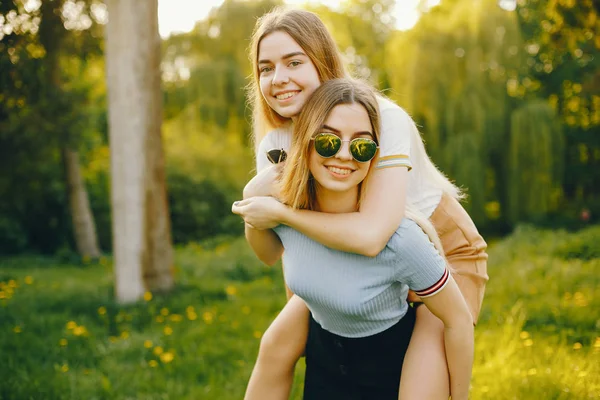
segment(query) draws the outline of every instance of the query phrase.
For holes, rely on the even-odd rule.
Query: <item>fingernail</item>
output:
[[[240,201],[234,201],[233,205],[237,206],[239,202]]]

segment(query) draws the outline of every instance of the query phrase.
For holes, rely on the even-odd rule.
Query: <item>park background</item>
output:
[[[247,48],[256,18],[281,2],[225,0],[188,31],[165,36],[160,40],[161,122],[164,181],[151,189],[166,193],[167,233],[163,233],[168,263],[138,271],[142,289],[126,301],[116,288],[120,272],[129,268],[114,257],[116,247],[124,245],[115,226],[123,222],[111,202],[111,190],[124,183],[111,174],[111,131],[109,85],[105,36],[111,31],[106,5],[98,0],[0,0],[0,354],[0,399],[241,399],[263,332],[285,302],[280,268],[262,266],[243,241],[243,223],[229,209],[254,171],[250,118],[244,90],[251,72]],[[398,30],[394,0],[350,0],[300,6],[316,12],[331,30],[352,74],[370,81],[409,112],[420,127],[433,162],[468,192],[465,206],[490,244],[489,284],[476,335],[476,356],[472,388],[472,399],[600,399],[600,224],[600,7],[592,0],[450,0],[417,2],[418,21],[409,29]],[[292,398],[301,397],[302,366],[300,362]],[[137,5],[156,9],[156,2],[137,0]],[[114,40],[128,43],[133,38],[116,36]]]

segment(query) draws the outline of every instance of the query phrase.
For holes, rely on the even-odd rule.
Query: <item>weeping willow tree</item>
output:
[[[391,95],[400,105],[405,106],[421,127],[428,151],[434,162],[460,186],[465,188],[469,197],[465,206],[477,223],[485,223],[487,217],[484,210],[487,202],[496,201],[502,203],[506,186],[505,169],[510,113],[516,100],[507,93],[507,80],[519,78],[522,63],[521,38],[516,16],[499,8],[495,0],[448,0],[424,14],[413,30],[397,35],[388,42],[387,51],[389,55],[386,71],[393,89]]]
[[[562,190],[564,141],[561,127],[554,111],[547,103],[541,100],[536,100],[528,103],[513,112],[511,118],[511,131],[508,168],[510,189],[509,194],[509,215],[512,221],[541,217],[556,209]]]

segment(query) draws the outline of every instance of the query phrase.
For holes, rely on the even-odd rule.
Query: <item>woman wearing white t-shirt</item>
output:
[[[294,209],[276,201],[278,166],[268,166],[267,151],[281,149],[288,150],[291,139],[291,125],[311,93],[325,81],[347,76],[332,38],[320,19],[312,13],[299,10],[276,10],[262,17],[257,23],[251,47],[251,54],[255,77],[252,88],[258,174],[245,188],[243,201],[233,206],[233,212],[241,215],[246,222],[246,235],[249,242],[253,242],[263,229],[270,229],[282,223],[333,249],[370,256],[378,255],[397,228],[405,213],[405,204],[414,204],[430,219],[439,235],[454,277],[476,322],[487,281],[485,243],[467,214],[457,201],[461,196],[460,192],[433,164],[427,155],[415,124],[403,110],[388,100],[381,98],[381,137],[379,158],[369,177],[369,183],[358,212],[336,214]],[[302,301],[294,295],[263,336],[258,358],[246,395],[246,399],[286,399],[290,391],[294,365],[304,350],[308,327],[308,310]],[[407,397],[448,398],[453,382],[449,377],[443,341],[443,325],[424,307],[418,307],[415,329],[405,361],[400,390]],[[259,258],[268,263],[274,261],[259,254]]]

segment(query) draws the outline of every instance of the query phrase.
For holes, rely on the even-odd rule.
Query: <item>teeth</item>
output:
[[[337,174],[343,175],[347,175],[351,173],[352,171],[349,169],[342,169],[334,167],[327,167],[329,170]]]
[[[284,100],[292,97],[297,93],[295,92],[287,92],[287,93],[275,96],[279,100]]]

